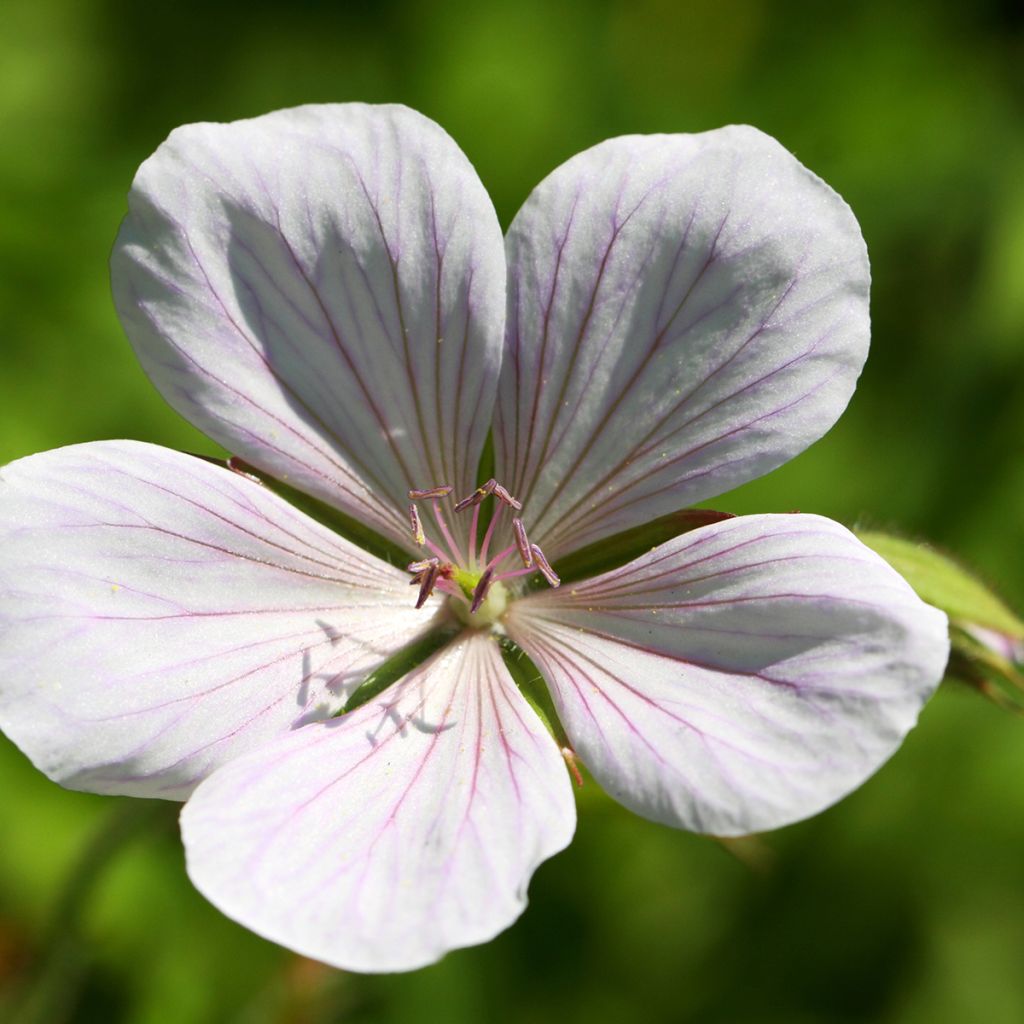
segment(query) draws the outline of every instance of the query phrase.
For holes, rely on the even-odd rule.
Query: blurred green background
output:
[[[1024,599],[1024,8],[1007,0],[954,3],[623,0],[449,4],[420,0],[376,3],[176,0],[6,0],[0,25],[0,463],[42,449],[98,438],[132,437],[205,452],[215,449],[165,407],[134,362],[109,301],[106,261],[135,167],[181,122],[239,118],[306,101],[404,101],[445,125],[476,165],[506,224],[533,184],[570,154],[616,133],[701,130],[746,121],[771,133],[848,198],[862,224],[873,262],[873,352],[850,410],[828,437],[790,465],[717,504],[735,512],[807,510],[929,538],[974,565],[1019,608]],[[36,1020],[145,1024],[317,1024],[321,1022],[793,1022],[1019,1023],[1024,1020],[1024,725],[967,690],[947,685],[930,705],[900,754],[861,790],[828,813],[735,850],[636,820],[587,785],[575,845],[537,872],[526,916],[500,939],[408,976],[362,977],[325,969],[263,942],[220,916],[187,883],[170,807],[156,810],[119,849],[88,844],[136,804],[59,790],[0,737],[4,826],[0,849],[0,1019],[25,979],[45,977]]]

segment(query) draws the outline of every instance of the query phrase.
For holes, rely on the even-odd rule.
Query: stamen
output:
[[[493,575],[493,568],[488,568],[481,576],[474,590],[470,609],[471,613],[475,613],[479,609],[485,598],[487,589],[491,582]]]
[[[515,546],[511,545],[494,556],[486,566],[487,569],[494,569],[517,549]]]
[[[533,574],[538,571],[536,566],[529,568],[522,568],[502,573],[496,576],[493,582],[522,577]]]
[[[531,542],[522,519],[514,514],[522,510],[524,504],[492,477],[452,507],[456,513],[472,508],[466,560],[441,508],[441,500],[453,495],[453,487],[446,485],[409,490],[409,521],[416,543],[427,548],[425,555],[408,562],[407,571],[412,574],[410,585],[419,587],[416,607],[421,608],[435,591],[457,600],[460,615],[465,615],[465,603],[469,604],[469,613],[474,614],[486,608],[487,621],[500,619],[508,598],[505,589],[498,587],[494,600],[488,601],[488,593],[498,581],[517,578],[539,572],[551,587],[558,587],[562,582],[539,546]],[[512,522],[513,542],[491,558],[488,553],[492,539],[498,535],[499,522],[507,506]],[[427,537],[417,501],[430,501],[441,536],[433,540]],[[482,504],[490,496],[497,498],[479,549],[477,545]],[[501,569],[502,563],[518,554],[522,567]],[[476,581],[471,594],[466,591],[473,577]]]
[[[469,507],[480,504],[487,497],[494,492],[497,486],[497,481],[493,478],[491,478],[465,498],[457,502],[454,508],[454,512],[460,512]]]
[[[436,487],[424,489],[417,489],[409,490],[408,494],[409,500],[422,500],[440,498],[446,497],[452,493],[453,487],[449,485],[441,485]]]
[[[435,557],[431,558],[412,562],[407,566],[407,571],[418,575],[426,570],[432,565],[439,565],[439,559]]]
[[[511,508],[516,511],[521,511],[523,506],[521,501],[512,496],[508,490],[500,484],[496,483],[493,493],[498,499]]]
[[[534,560],[532,550],[524,525],[521,519],[517,517],[513,517],[512,522],[516,545],[524,565],[528,569],[534,565]]]
[[[531,543],[530,548],[537,567],[552,588],[560,586],[561,580],[552,568],[539,546]]]
[[[439,503],[435,501],[433,504],[433,508],[436,520],[454,561],[461,563],[463,559],[461,550],[451,533],[447,523],[441,511]]]
[[[471,520],[468,549],[471,567],[475,568],[477,564],[477,545],[480,505],[476,505],[473,509]]]
[[[502,508],[499,505],[494,511],[485,533],[479,556],[480,563],[487,564],[489,547],[498,522],[501,517]]]
[[[409,518],[414,538],[417,544],[421,546],[426,543],[426,536],[420,518],[418,510],[415,504],[408,505],[409,514]]]
[[[410,585],[417,585],[421,583],[426,573],[432,568],[437,568],[438,584],[450,578],[451,572],[450,566],[444,563],[437,557],[415,563],[411,563],[407,570],[414,572],[413,577],[410,581]]]
[[[439,566],[435,564],[431,566],[424,572],[416,605],[417,610],[421,608],[430,596],[438,579],[439,573]]]
[[[571,748],[566,746],[560,748],[560,752],[577,786],[582,788],[584,780],[580,771],[578,759],[575,753]]]

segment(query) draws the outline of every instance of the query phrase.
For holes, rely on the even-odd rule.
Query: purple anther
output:
[[[437,564],[432,564],[423,574],[416,606],[417,610],[421,608],[430,596],[438,579],[439,573],[439,568]]]
[[[480,504],[484,499],[494,492],[497,485],[496,479],[491,478],[465,498],[457,502],[454,508],[454,512],[460,512],[467,508]]]
[[[409,518],[414,538],[417,544],[424,545],[426,541],[426,538],[417,508],[414,503],[408,506],[409,512]]]
[[[435,487],[424,489],[415,489],[409,490],[408,494],[409,500],[422,500],[442,498],[451,494],[454,488],[449,485],[441,485]]]
[[[521,501],[511,495],[509,491],[500,484],[495,484],[493,495],[506,505],[516,511],[521,511],[523,506]]]
[[[537,567],[551,587],[555,588],[560,586],[561,580],[552,568],[539,546],[535,544],[531,544],[531,550]]]
[[[439,559],[435,557],[431,558],[412,562],[407,566],[407,571],[418,575],[426,570],[432,565],[439,565]]]
[[[515,516],[512,521],[515,542],[524,565],[528,569],[533,567],[534,563],[534,558],[530,543],[522,520]]]
[[[471,613],[475,613],[484,601],[488,587],[494,574],[493,568],[488,568],[481,576],[473,593],[471,605],[470,609]]]

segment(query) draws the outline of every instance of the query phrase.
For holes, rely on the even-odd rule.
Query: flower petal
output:
[[[182,828],[192,882],[222,911],[266,937],[335,966],[362,971],[405,971],[433,962],[452,949],[485,941],[507,927],[525,909],[527,881],[538,864],[569,844],[576,814],[565,767],[554,743],[510,679],[493,639],[470,633],[375,701],[331,722],[306,727],[226,766],[200,785],[182,813]]]
[[[111,257],[114,297],[124,326],[146,371],[170,403],[204,432],[255,466],[335,505],[409,545],[404,516],[406,490],[448,483],[463,493],[471,488],[489,426],[501,354],[506,271],[500,231],[492,205],[466,157],[436,124],[404,107],[348,104],[304,107],[228,124],[196,124],[177,129],[138,172],[129,199],[130,209]]]
[[[139,442],[105,442],[65,448],[24,459],[0,469],[0,726],[44,772],[68,787],[99,792],[184,799],[198,780],[232,757],[300,724],[329,716],[368,672],[429,625],[432,615],[414,610],[405,574],[354,547],[251,480],[191,457]]]
[[[506,243],[510,270],[506,357],[500,384],[496,444],[497,474],[523,502],[530,536],[553,558],[662,514],[709,498],[765,473],[799,453],[832,426],[851,396],[868,347],[868,262],[858,225],[846,203],[775,141],[750,127],[732,127],[697,135],[627,137],[609,140],[571,159],[541,183],[514,219]]]
[[[628,565],[563,592],[549,592],[514,603],[507,618],[509,633],[529,653],[548,680],[558,713],[579,755],[610,794],[633,810],[656,821],[719,835],[735,835],[777,827],[821,811],[864,781],[896,750],[941,678],[948,651],[945,615],[920,601],[898,574],[841,526],[821,517],[760,515],[734,519],[700,529],[662,545]]]

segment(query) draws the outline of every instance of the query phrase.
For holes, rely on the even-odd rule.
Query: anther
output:
[[[409,500],[422,500],[442,498],[451,494],[454,488],[449,485],[440,485],[440,486],[424,489],[415,489],[409,490],[408,494]]]
[[[439,565],[439,559],[433,558],[411,562],[407,567],[407,571],[418,575],[426,570],[432,565]]]
[[[485,598],[487,590],[493,576],[494,572],[493,568],[488,568],[481,576],[474,590],[470,609],[471,613],[475,613],[479,609]]]
[[[552,568],[539,546],[531,543],[530,548],[537,567],[551,587],[556,588],[560,586],[561,580]]]
[[[493,493],[498,485],[496,479],[492,478],[477,488],[467,497],[457,502],[454,508],[454,512],[460,512],[468,508],[482,503],[489,495]]]
[[[438,579],[439,573],[439,566],[436,564],[432,564],[425,570],[423,574],[416,606],[417,610],[421,608],[430,596]]]
[[[512,496],[508,490],[500,484],[495,484],[493,494],[506,505],[516,511],[521,511],[523,506],[521,501]]]
[[[529,540],[522,520],[515,516],[512,521],[515,542],[524,565],[528,569],[533,567],[534,563],[534,559]]]
[[[414,538],[417,544],[423,546],[426,541],[425,533],[420,518],[418,510],[415,504],[410,504],[408,508],[409,510],[409,518]]]

